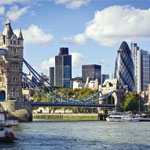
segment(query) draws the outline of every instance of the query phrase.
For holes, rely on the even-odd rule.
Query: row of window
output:
[[[16,70],[14,69],[19,69],[19,65],[17,64],[11,64],[11,69]]]

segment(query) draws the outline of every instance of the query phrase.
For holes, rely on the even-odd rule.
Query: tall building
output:
[[[109,75],[107,74],[102,74],[102,78],[101,82],[102,80],[101,84],[103,84],[106,79],[109,79]]]
[[[150,82],[150,56],[148,52],[149,51],[141,50],[137,45],[137,43],[131,43],[132,58],[134,63],[135,73],[135,88],[137,92],[139,92],[144,91],[148,89],[148,85]]]
[[[66,88],[70,88],[70,82],[72,78],[72,57],[73,56],[69,55],[68,50],[68,48],[66,48],[62,47],[61,49],[60,47],[60,51],[58,55],[59,56],[55,56],[55,80],[54,78],[55,82],[55,86]]]
[[[101,65],[91,64],[93,65],[82,65],[82,79],[83,83],[85,83],[88,77],[90,79],[88,80],[93,80],[97,79],[99,84],[101,84]]]
[[[49,80],[52,85],[54,85],[54,67],[50,67],[49,70]]]
[[[125,41],[123,41],[118,51],[117,57],[116,59],[115,70],[114,77],[116,78],[125,85],[128,86],[128,90],[131,91],[133,91],[135,86],[134,77],[134,65],[132,59],[131,52],[128,45]]]
[[[11,27],[9,20],[7,20],[5,26],[3,33],[0,36],[0,99],[12,100],[13,99],[21,100],[22,98],[22,74],[23,56],[23,38],[21,30],[18,36],[15,35]]]

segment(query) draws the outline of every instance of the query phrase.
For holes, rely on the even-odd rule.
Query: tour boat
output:
[[[140,116],[138,115],[128,114],[120,112],[113,112],[107,116],[106,121],[113,122],[122,122],[129,121],[136,122],[140,120]]]
[[[18,124],[18,120],[7,120],[7,113],[9,112],[7,112],[3,111],[5,112],[0,112],[0,142],[10,142],[18,139],[16,137],[12,130],[12,126],[17,126]]]

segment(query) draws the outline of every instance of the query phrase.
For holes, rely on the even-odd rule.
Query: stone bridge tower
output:
[[[115,107],[116,111],[121,111],[120,105],[121,101],[122,103],[123,97],[126,91],[126,87],[120,82],[115,78],[116,79],[106,79],[104,83],[103,84],[99,86],[99,89],[102,93],[102,95],[109,93],[114,90],[116,91],[116,92],[112,94],[112,96],[114,99],[114,103],[116,107],[116,109]],[[104,101],[100,102],[103,103],[103,102]]]
[[[1,101],[8,100],[22,100],[22,75],[23,57],[23,38],[21,30],[18,36],[18,37],[15,35],[11,27],[9,20],[7,20],[2,34],[0,36],[0,99]]]

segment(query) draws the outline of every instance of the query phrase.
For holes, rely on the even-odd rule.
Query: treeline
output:
[[[59,96],[61,97],[67,99],[68,99],[73,101],[74,99],[73,98],[69,98],[69,97],[70,96],[75,97],[77,99],[81,99],[85,97],[87,97],[99,91],[98,90],[98,89],[93,90],[88,88],[76,89],[59,88],[57,88],[61,91],[55,90],[57,89],[52,89],[50,86],[49,89],[51,89],[51,91],[48,90],[48,88],[43,87],[42,86],[40,90],[39,88],[38,91],[33,97],[33,100],[37,102],[54,102],[51,100],[55,100],[57,102],[65,102],[61,99],[59,99]],[[64,111],[64,112],[68,110],[72,111],[74,113],[93,113],[97,112],[97,108],[93,108],[77,107],[49,107],[50,111],[54,113],[57,109],[63,109]],[[54,96],[54,94],[52,93],[54,93],[58,96]],[[42,94],[46,96],[47,97],[44,97],[41,94]],[[46,95],[44,91],[48,92],[47,93]],[[48,97],[49,99],[45,98]],[[43,90],[41,90],[42,88]],[[38,93],[42,93],[40,94]],[[66,95],[70,95],[68,96]],[[66,94],[63,94],[64,93]]]

